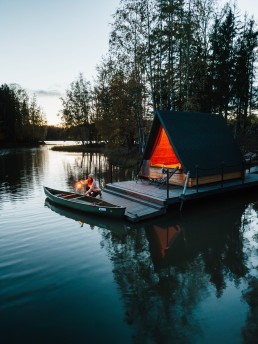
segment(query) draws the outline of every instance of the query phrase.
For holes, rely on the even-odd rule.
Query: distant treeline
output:
[[[9,144],[34,144],[45,139],[47,131],[47,125],[45,117],[40,108],[37,104],[35,95],[30,99],[26,91],[16,84],[10,85],[4,84],[0,86],[0,145]]]
[[[48,141],[61,141],[68,140],[69,138],[67,134],[67,131],[63,128],[56,126],[48,126],[47,129],[47,134],[45,140]]]
[[[60,141],[67,140],[80,141],[79,137],[78,136],[78,131],[82,130],[81,129],[76,127],[67,128],[59,126],[47,126],[47,134],[45,138],[45,140],[56,140]],[[98,142],[98,136],[96,128],[94,122],[93,124],[85,125],[83,127],[84,132],[85,131],[87,127],[87,136],[86,134],[88,140],[87,141],[91,143],[94,142]]]

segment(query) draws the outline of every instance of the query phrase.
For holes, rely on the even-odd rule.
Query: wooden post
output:
[[[183,191],[183,194],[184,196],[187,188],[190,175],[190,173],[188,170],[185,183]]]
[[[185,193],[187,188],[190,175],[190,173],[188,170],[185,182],[183,191],[180,197],[181,199],[179,211],[180,209],[180,213],[181,212],[185,198]]]

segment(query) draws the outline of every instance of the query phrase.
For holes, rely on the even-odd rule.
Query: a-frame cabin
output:
[[[139,175],[148,178],[158,178],[164,176],[162,173],[163,168],[172,168],[179,167],[179,173],[174,174],[170,179],[168,183],[184,186],[187,173],[191,173],[188,183],[189,187],[203,184],[219,182],[233,179],[243,178],[243,159],[240,150],[231,133],[223,117],[219,115],[204,113],[190,112],[156,111],[141,165]]]

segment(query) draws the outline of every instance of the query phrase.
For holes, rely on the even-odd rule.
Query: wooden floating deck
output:
[[[252,169],[251,173],[247,173],[244,181],[240,180],[224,181],[223,188],[221,184],[205,185],[199,186],[198,193],[195,187],[186,189],[185,195],[182,197],[183,188],[176,186],[169,186],[169,196],[167,199],[167,189],[164,185],[161,189],[158,184],[150,184],[149,181],[130,181],[116,182],[111,184],[107,184],[102,194],[104,200],[113,204],[124,206],[126,207],[125,218],[132,222],[136,222],[156,217],[166,213],[171,205],[178,205],[178,210],[182,201],[186,202],[190,200],[199,199],[234,191],[249,189],[258,186],[258,171],[257,167]]]

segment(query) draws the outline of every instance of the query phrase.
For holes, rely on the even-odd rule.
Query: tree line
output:
[[[113,17],[108,53],[97,66],[97,77],[91,85],[81,74],[70,86],[62,100],[63,107],[60,113],[63,123],[69,128],[76,128],[78,137],[84,142],[90,140],[103,140],[115,145],[124,145],[130,150],[137,143],[141,152],[143,150],[154,110],[160,109],[167,110],[209,112],[223,115],[228,122],[232,124],[236,135],[241,135],[251,130],[257,119],[255,114],[258,104],[258,91],[256,76],[258,33],[254,19],[246,15],[241,16],[235,4],[227,3],[219,9],[217,0],[122,0]]]
[[[16,84],[7,85],[7,84],[0,85],[0,144],[34,144],[45,139],[47,130],[47,125],[45,117],[41,109],[37,104],[37,100],[35,95],[30,99],[26,91]]]

